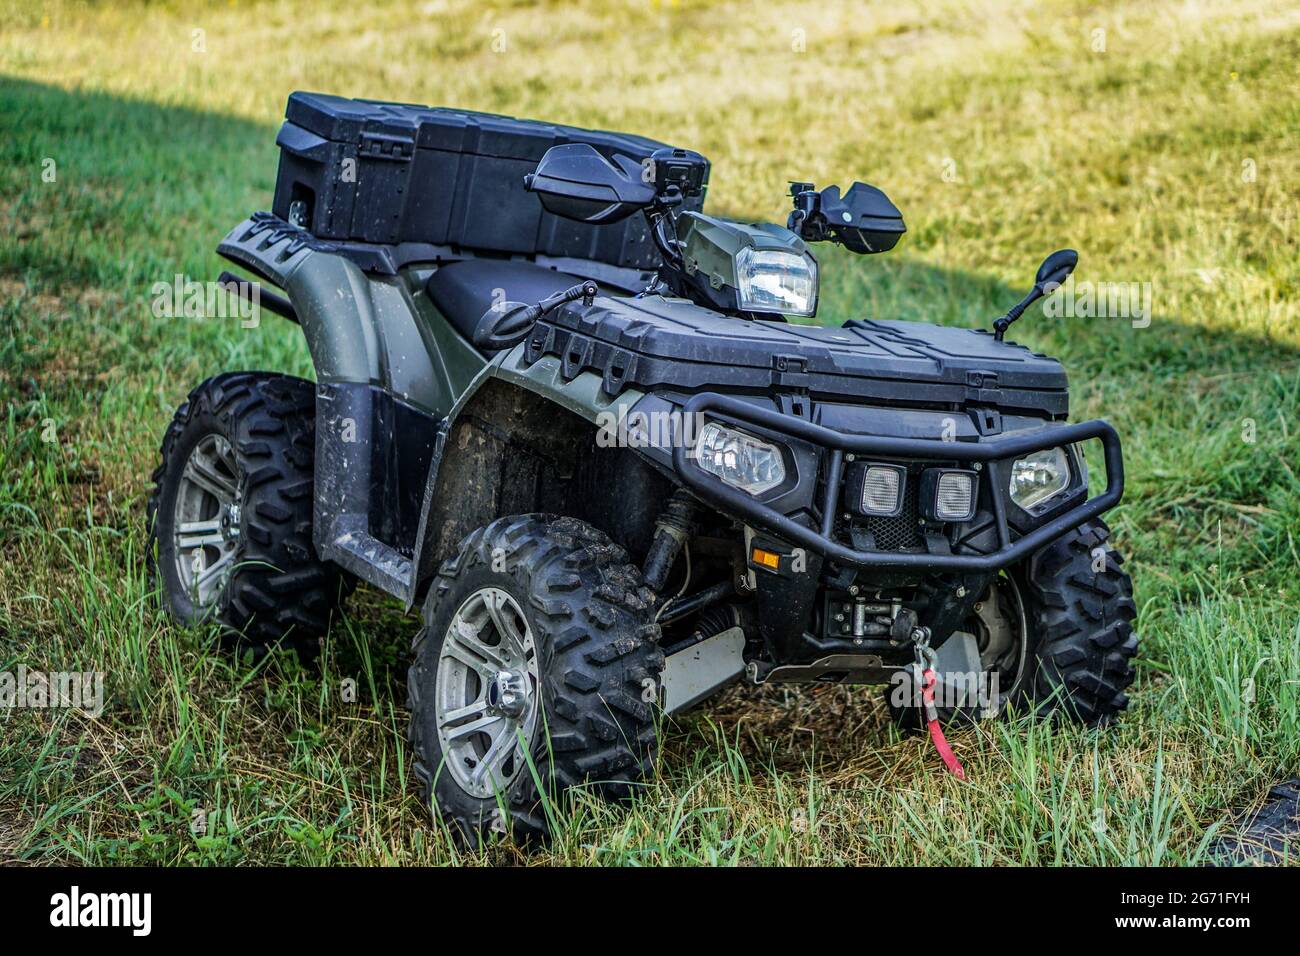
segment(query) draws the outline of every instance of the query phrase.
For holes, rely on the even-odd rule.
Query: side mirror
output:
[[[1040,266],[1036,275],[1035,286],[1022,300],[994,322],[994,336],[996,341],[1002,341],[1007,330],[1024,312],[1029,306],[1044,296],[1054,291],[1072,272],[1078,261],[1078,253],[1071,249],[1062,249],[1049,255]]]
[[[1061,285],[1074,269],[1078,261],[1078,253],[1071,249],[1063,249],[1050,254],[1043,262],[1036,275],[1036,286],[1045,290],[1050,285],[1054,287]]]
[[[511,348],[525,338],[539,318],[561,305],[581,299],[584,305],[590,306],[599,291],[597,284],[591,280],[585,280],[573,286],[557,292],[533,305],[509,301],[490,306],[475,326],[472,341],[480,351],[493,352]]]
[[[527,335],[535,320],[534,307],[520,302],[501,302],[488,308],[476,325],[472,338],[473,343],[480,351],[492,353],[513,347]]]
[[[611,161],[588,144],[568,144],[550,148],[544,155],[533,173],[524,176],[525,189],[537,193],[546,211],[565,218],[595,225],[617,222],[650,205],[655,199],[655,185],[641,181],[641,166],[629,157],[616,154]]]

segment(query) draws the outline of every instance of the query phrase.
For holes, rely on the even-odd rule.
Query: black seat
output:
[[[466,339],[472,341],[474,330],[484,313],[497,302],[512,301],[532,305],[551,295],[581,282],[581,278],[524,261],[484,259],[470,259],[443,266],[430,277],[426,287],[429,297],[437,308]]]

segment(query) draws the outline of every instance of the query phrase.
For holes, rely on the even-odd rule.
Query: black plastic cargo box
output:
[[[284,124],[277,139],[281,152],[273,212],[322,238],[377,243],[417,242],[477,251],[591,259],[614,265],[650,269],[660,262],[643,216],[638,215],[616,224],[590,227],[545,213],[536,195],[524,191],[523,180],[552,145],[587,142],[605,155],[620,153],[641,162],[666,145],[640,136],[581,129],[476,112],[345,98],[297,91],[289,97]],[[685,202],[684,209],[700,209],[704,195]]]

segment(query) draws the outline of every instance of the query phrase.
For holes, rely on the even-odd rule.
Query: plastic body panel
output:
[[[631,384],[639,388],[799,390],[856,400],[956,406],[972,403],[1061,419],[1068,413],[1067,377],[1060,363],[1010,342],[997,343],[988,332],[899,321],[855,320],[838,329],[770,321],[749,321],[706,310],[684,300],[648,296],[629,299],[598,297],[592,306],[571,305],[556,310],[540,321],[526,343],[525,359],[535,360],[546,354],[561,357],[568,375],[587,369],[603,375],[611,395]]]
[[[286,291],[302,326],[319,383],[362,383],[384,387],[398,400],[437,417],[445,416],[486,361],[447,323],[428,299],[424,288],[433,266],[408,266],[391,275],[368,272],[345,251],[265,213],[258,213],[234,228],[218,246],[222,255]]]
[[[286,291],[305,336],[317,377],[316,471],[314,541],[320,555],[397,596],[410,599],[413,562],[420,546],[416,535],[427,478],[441,422],[485,365],[485,359],[458,335],[429,302],[423,288],[431,267],[407,267],[395,275],[371,274],[340,249],[272,216],[257,214],[233,229],[218,247],[222,255]]]

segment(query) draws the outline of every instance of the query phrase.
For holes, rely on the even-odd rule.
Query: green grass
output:
[[[903,210],[911,230],[893,254],[866,259],[824,254],[823,322],[870,314],[984,327],[1023,292],[1043,254],[1065,244],[1080,249],[1079,281],[1152,283],[1154,316],[1146,329],[1118,319],[1022,318],[1014,338],[1062,359],[1071,375],[1074,417],[1108,417],[1124,438],[1129,492],[1111,520],[1137,586],[1143,641],[1131,713],[1104,735],[1015,720],[953,735],[971,782],[946,778],[924,739],[896,735],[873,689],[740,691],[666,728],[658,775],[629,806],[607,807],[581,794],[560,809],[560,836],[538,863],[1006,864],[1197,863],[1230,815],[1300,768],[1300,267],[1296,258],[1300,171],[1300,6],[1261,1],[1072,3],[633,3],[527,6],[452,0],[358,8],[341,3],[31,4],[0,1],[0,670],[104,670],[108,710],[97,721],[69,711],[0,711],[0,860],[147,863],[388,863],[523,862],[509,846],[461,857],[421,807],[406,777],[404,661],[414,623],[375,591],[359,591],[314,671],[277,656],[256,668],[215,653],[211,633],[177,630],[156,611],[142,571],[143,500],[165,422],[192,385],[219,370],[262,367],[309,375],[306,350],[290,324],[154,319],[148,309],[153,282],[216,276],[215,242],[249,211],[270,206],[278,118],[293,88],[445,104],[635,131],[701,150],[715,160],[709,206],[727,214],[783,219],[787,178],[882,185]],[[341,702],[342,680],[356,681],[357,702]]]

